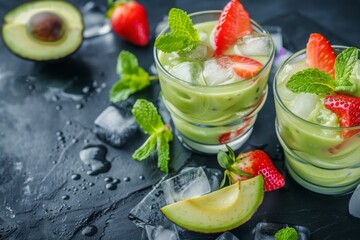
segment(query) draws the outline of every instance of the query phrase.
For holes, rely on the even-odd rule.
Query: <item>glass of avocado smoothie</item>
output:
[[[176,135],[184,145],[194,151],[211,154],[217,153],[220,148],[226,150],[225,143],[235,149],[239,148],[249,138],[258,113],[266,100],[268,89],[267,85],[269,73],[274,56],[274,46],[269,33],[254,21],[249,19],[253,31],[240,38],[225,51],[218,55],[215,50],[222,43],[214,43],[214,37],[221,11],[203,11],[189,15],[199,35],[200,43],[194,50],[186,54],[175,52],[166,53],[154,47],[154,56],[161,87],[161,97],[173,120]],[[169,33],[171,29],[165,28],[159,36]]]
[[[281,65],[276,74],[273,87],[276,111],[276,130],[277,136],[284,150],[286,166],[292,178],[305,188],[318,193],[332,195],[348,193],[360,183],[360,72],[360,62],[358,58],[358,49],[354,48],[352,54],[357,59],[352,59],[353,67],[347,67],[349,74],[345,75],[341,68],[345,69],[344,65],[336,62],[349,63],[349,54],[344,54],[340,57],[340,53],[344,52],[349,47],[327,45],[321,35],[312,33],[306,48],[294,54]],[[318,73],[314,79],[310,72]],[[342,82],[346,76],[348,83]],[[322,68],[322,74],[317,70]],[[301,81],[305,81],[303,85],[300,85]],[[334,67],[329,69],[329,65]],[[295,82],[295,73],[297,78]]]

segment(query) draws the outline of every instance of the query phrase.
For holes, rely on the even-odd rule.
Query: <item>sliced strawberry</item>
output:
[[[149,41],[149,26],[147,18],[147,14],[145,9],[142,5],[135,1],[119,1],[114,4],[108,12],[110,14],[110,18],[112,29],[120,36],[126,40],[136,45],[141,46],[146,46]]]
[[[349,127],[356,126],[360,125],[360,98],[340,94],[331,95],[326,97],[324,101],[325,107],[330,110],[337,115],[341,127]],[[346,138],[350,137],[359,132],[360,130],[355,130],[351,131],[347,130],[342,132],[343,137]]]
[[[261,63],[251,58],[245,57],[246,56],[241,56],[231,55],[230,58],[233,63],[233,70],[235,73],[237,75],[242,78],[249,78],[255,75],[263,66]]]
[[[245,120],[243,124],[242,124],[240,128],[230,132],[227,132],[223,134],[219,137],[219,143],[222,144],[227,143],[235,139],[241,135],[247,128],[250,124],[251,123],[251,119],[247,119],[249,120]]]
[[[253,150],[245,153],[241,153],[235,160],[235,155],[232,149],[228,145],[227,147],[230,153],[226,156],[224,152],[220,150],[218,154],[218,161],[221,167],[226,168],[225,174],[230,180],[233,183],[251,178],[261,174],[263,175],[265,183],[265,191],[270,191],[278,189],[285,185],[285,181],[283,177],[280,173],[276,168],[269,157],[264,151],[260,150]]]
[[[307,45],[306,50],[306,63],[308,64],[310,68],[317,68],[330,74],[334,79],[334,67],[336,56],[328,40],[322,35],[318,33],[314,33],[310,35]]]
[[[243,36],[252,33],[253,30],[250,22],[250,18],[248,12],[244,8],[242,4],[237,0],[231,0],[224,8],[219,19],[217,27],[214,35],[215,51],[214,56],[220,56],[233,45],[234,45],[237,40]]]

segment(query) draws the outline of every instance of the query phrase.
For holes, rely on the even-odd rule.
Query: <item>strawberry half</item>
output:
[[[338,94],[334,94],[336,95],[331,95],[326,97],[324,101],[325,107],[337,115],[341,127],[349,127],[356,126],[360,125],[360,98],[358,98],[346,95]],[[351,130],[346,130],[341,133],[345,139],[352,136],[359,132],[360,130],[356,130],[350,131]]]
[[[322,35],[318,33],[314,33],[310,35],[306,48],[306,62],[310,68],[315,68],[319,69],[328,73],[334,78],[334,67],[336,56],[328,40]]]
[[[149,26],[147,18],[147,13],[145,9],[142,5],[135,1],[117,1],[116,3],[112,3],[108,12],[109,17],[110,15],[110,20],[113,31],[126,40],[136,45],[141,46],[146,46],[149,42]]]
[[[233,45],[235,44],[238,39],[245,35],[252,33],[253,30],[250,22],[250,18],[248,12],[244,8],[242,4],[237,0],[231,0],[224,8],[218,21],[218,25],[215,31],[214,38],[215,47],[215,51],[214,56],[220,56]]]
[[[251,178],[261,174],[263,175],[265,183],[265,191],[272,191],[280,188],[284,186],[285,182],[284,178],[276,168],[269,157],[264,151],[260,150],[253,150],[245,153],[241,153],[235,160],[235,153],[231,148],[227,146],[229,152],[229,156],[223,151],[220,150],[218,153],[218,161],[221,167],[225,168],[225,174],[222,186],[227,177],[231,183],[233,183]]]
[[[263,66],[261,63],[251,58],[243,56],[231,55],[225,55],[225,56],[217,58],[217,63],[223,67],[227,69],[230,65],[232,67],[233,71],[236,75],[242,79],[249,78],[255,75]]]

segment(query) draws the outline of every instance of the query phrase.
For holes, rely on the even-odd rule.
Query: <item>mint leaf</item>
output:
[[[185,12],[180,9],[172,8],[169,12],[169,17],[168,15],[169,22],[169,26],[172,32],[163,35],[157,38],[155,42],[155,47],[164,52],[168,52],[179,51],[187,52],[191,51],[196,48],[200,41],[199,35],[197,31],[193,26],[192,22],[189,16]]]
[[[159,134],[157,137],[157,143],[158,161],[158,168],[163,172],[168,173],[168,163],[170,159],[170,153],[169,140],[163,135],[165,134]],[[168,131],[170,130],[165,130]]]
[[[286,87],[290,90],[295,93],[311,93],[319,95],[327,95],[333,93],[335,90],[334,81],[331,76],[331,75],[324,72],[318,69],[314,68],[309,68],[302,71],[298,72],[291,76],[290,80],[286,83]]]
[[[133,92],[128,86],[121,81],[119,81],[115,83],[110,90],[109,97],[111,102],[118,102],[127,99]]]
[[[120,80],[115,83],[110,90],[109,96],[110,102],[118,102],[126,99],[132,94],[143,89],[149,85],[150,85],[150,81],[151,77],[149,75],[145,70],[138,66],[138,61],[135,55],[127,51],[121,51],[118,58],[117,67],[117,71],[120,76]]]
[[[298,234],[296,230],[294,228],[290,227],[285,227],[287,228],[280,229],[275,235],[275,240],[298,240]]]
[[[136,150],[132,157],[136,160],[142,160],[148,157],[156,148],[158,156],[158,167],[162,172],[168,173],[168,163],[170,159],[170,151],[169,142],[173,140],[173,136],[170,130],[162,121],[161,117],[158,113],[157,110],[153,104],[144,99],[138,99],[135,103],[132,112],[137,122],[144,131],[146,133],[150,135],[150,136],[147,140],[140,148]]]
[[[149,134],[153,134],[157,132],[162,130],[165,127],[160,116],[157,111],[156,107],[151,103],[144,99],[138,99],[134,105],[132,112],[136,120],[145,133]]]
[[[358,49],[354,47],[350,47],[341,52],[336,58],[335,65],[334,64],[335,74],[335,81],[336,91],[350,91],[353,85],[349,80],[354,68],[356,63],[358,60]]]
[[[135,55],[127,51],[123,50],[124,51],[121,51],[118,57],[117,67],[117,71],[119,75],[126,74],[132,74],[136,72],[139,67],[138,66],[138,61]]]
[[[143,160],[148,157],[149,157],[151,153],[155,150],[156,144],[156,135],[151,135],[141,147],[136,150],[132,156],[133,159],[138,160]]]

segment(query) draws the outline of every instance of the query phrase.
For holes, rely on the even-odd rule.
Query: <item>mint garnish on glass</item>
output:
[[[119,55],[117,65],[117,72],[121,78],[120,80],[115,83],[112,87],[110,91],[109,96],[111,102],[118,102],[126,99],[132,94],[136,92],[141,90],[150,85],[150,81],[158,79],[158,76],[151,76],[142,68],[138,65],[138,61],[135,55],[127,51],[122,50]]]
[[[153,104],[144,99],[138,99],[135,103],[132,112],[137,122],[143,130],[146,133],[150,135],[149,137],[143,145],[135,151],[133,155],[132,154],[133,159],[141,161],[149,157],[152,152],[156,149],[158,156],[158,168],[163,172],[168,173],[168,163],[170,159],[170,151],[169,142],[172,141],[173,137],[172,133],[168,126],[164,125],[160,115],[158,114],[157,110]]]
[[[302,71],[298,72],[291,76],[289,80],[286,85],[288,89],[295,93],[311,93],[323,96],[343,91],[351,91],[353,88],[353,84],[349,80],[352,72],[358,59],[358,50],[354,47],[350,47],[345,50],[339,54],[336,58],[334,66],[335,74],[335,79],[333,79],[331,75],[321,70],[314,68],[309,68]]]
[[[195,49],[198,45],[200,41],[199,35],[196,29],[195,29],[191,20],[187,13],[181,10],[182,9],[173,8],[169,11],[168,18],[169,25],[171,32],[160,36],[156,39],[155,43],[155,47],[160,50],[164,52],[173,52],[178,51],[185,52],[189,52]]]

